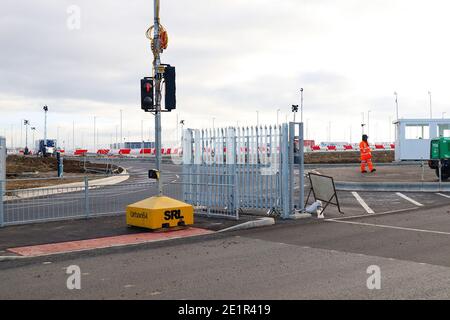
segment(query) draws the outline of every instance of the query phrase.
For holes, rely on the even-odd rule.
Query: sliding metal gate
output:
[[[302,123],[290,123],[279,126],[263,126],[240,128],[207,129],[201,130],[185,129],[183,135],[183,200],[195,206],[208,215],[228,216],[238,219],[240,210],[263,210],[269,213],[277,213],[286,218],[297,209],[303,209],[303,136]],[[295,163],[298,163],[299,188],[295,187]],[[294,190],[298,190],[299,197],[298,205],[295,205]]]

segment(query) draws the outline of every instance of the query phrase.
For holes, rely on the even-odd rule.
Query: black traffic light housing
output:
[[[171,65],[166,65],[165,67],[163,76],[165,84],[165,109],[168,111],[172,111],[170,110],[176,109],[176,84],[175,77],[176,79],[175,67],[169,66]]]
[[[154,85],[153,78],[149,77],[144,77],[146,78],[141,79],[141,108],[146,111],[151,111],[155,109],[154,100]]]

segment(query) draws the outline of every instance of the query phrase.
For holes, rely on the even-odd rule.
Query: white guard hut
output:
[[[450,119],[400,119],[394,122],[396,126],[395,157],[395,161],[410,160],[427,160],[430,156],[430,140],[441,136],[446,137],[450,137]]]

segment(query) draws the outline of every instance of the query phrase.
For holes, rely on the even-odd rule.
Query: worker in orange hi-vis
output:
[[[366,168],[366,164],[367,164],[370,171],[370,172],[374,172],[377,170],[373,167],[371,151],[368,141],[368,137],[365,133],[362,137],[362,141],[360,143],[360,149],[361,169],[361,173],[367,173]]]

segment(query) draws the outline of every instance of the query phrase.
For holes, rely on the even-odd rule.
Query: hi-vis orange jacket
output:
[[[361,160],[366,160],[371,159],[371,150],[368,143],[364,141],[361,141],[359,146],[360,148],[360,154]]]

